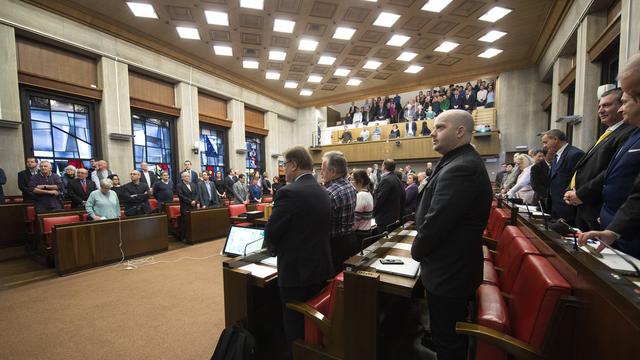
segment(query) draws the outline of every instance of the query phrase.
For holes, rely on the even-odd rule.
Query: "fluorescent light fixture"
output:
[[[288,33],[292,33],[294,30],[295,25],[295,21],[293,21],[282,19],[275,19],[274,22],[273,31],[278,32]]]
[[[401,16],[396,14],[385,12],[381,12],[378,16],[376,20],[374,21],[373,25],[377,26],[386,27],[391,27],[400,17]]]
[[[426,11],[439,13],[440,12],[450,4],[453,0],[429,0],[422,8],[422,10]]]
[[[299,94],[302,96],[311,96],[313,93],[313,91],[308,89],[302,89]]]
[[[415,73],[413,74],[420,72],[424,67],[417,65],[410,65],[404,72],[411,73]]]
[[[296,81],[286,81],[284,85],[285,88],[297,88],[298,84]]]
[[[259,67],[259,62],[255,60],[243,60],[243,68],[250,69],[258,69]]]
[[[409,36],[401,35],[393,35],[390,39],[386,44],[386,45],[395,46],[399,47],[404,45],[410,38]]]
[[[200,40],[200,37],[199,32],[197,28],[183,27],[176,27],[176,29],[180,37],[181,38],[185,39],[189,39]]]
[[[228,14],[224,12],[206,10],[205,13],[206,20],[208,24],[213,25],[229,26]]]
[[[456,47],[460,45],[457,43],[446,41],[444,41],[441,45],[437,47],[434,51],[441,52],[449,52],[456,48]]]
[[[351,86],[357,86],[361,84],[362,82],[362,80],[358,79],[349,79],[346,84],[346,85]]]
[[[335,62],[336,58],[331,56],[321,56],[318,61],[318,64],[325,65],[331,65]]]
[[[287,53],[282,51],[274,50],[270,50],[269,53],[269,60],[282,61],[284,61],[286,58]]]
[[[264,1],[262,0],[240,0],[240,7],[254,9],[263,10]]]
[[[346,40],[350,40],[353,35],[355,34],[356,30],[356,29],[349,28],[345,27],[337,27],[333,35],[333,38],[336,39]]]
[[[304,51],[315,51],[318,45],[318,42],[314,40],[308,39],[300,39],[298,49]]]
[[[409,52],[405,52],[407,51],[403,52],[396,58],[396,60],[403,61],[410,61],[416,57],[417,55],[417,53]]]
[[[510,9],[505,8],[497,6],[491,9],[479,18],[479,20],[490,22],[495,22],[499,20],[508,14],[513,11]]]
[[[349,69],[341,68],[337,68],[334,73],[334,76],[343,77],[349,75],[350,71]]]
[[[501,38],[507,34],[508,33],[496,30],[492,30],[477,40],[481,41],[491,43]]]
[[[322,81],[323,77],[319,75],[314,74],[310,74],[308,78],[308,82],[313,83],[319,83]]]
[[[491,58],[503,52],[503,50],[494,48],[489,48],[482,53],[478,55],[478,57],[485,58]]]
[[[382,63],[378,61],[370,60],[368,61],[367,61],[363,67],[365,69],[370,69],[374,70],[378,68]]]
[[[232,47],[223,45],[214,45],[214,51],[216,55],[223,56],[233,56],[233,52]]]
[[[151,4],[132,2],[126,2],[130,9],[136,17],[151,18],[158,18],[158,17],[152,5]]]
[[[280,78],[280,74],[279,72],[271,71],[267,71],[265,75],[266,79],[273,80],[279,80]]]

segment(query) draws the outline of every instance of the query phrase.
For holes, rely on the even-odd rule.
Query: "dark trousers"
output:
[[[343,264],[347,259],[356,254],[359,250],[359,245],[356,238],[355,233],[351,233],[340,236],[332,237],[330,241],[330,244],[332,256],[332,260],[334,268],[334,275],[340,273],[343,269]]]
[[[456,322],[465,321],[468,313],[468,297],[459,298],[439,296],[427,291],[427,299],[431,331],[433,343],[435,348],[433,349],[437,354],[438,360],[465,360],[467,353],[467,336],[456,334],[455,329]]]
[[[280,296],[283,308],[283,321],[286,338],[288,342],[292,342],[294,340],[304,338],[304,316],[285,307],[287,303],[293,301],[303,302],[308,300],[319,293],[327,283],[322,281],[321,283],[304,286],[294,287],[280,287]]]

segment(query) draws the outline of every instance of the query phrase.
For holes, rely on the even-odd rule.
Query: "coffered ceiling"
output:
[[[137,43],[294,106],[326,105],[383,93],[401,91],[465,80],[533,64],[548,38],[550,22],[559,19],[558,4],[569,1],[536,0],[454,0],[439,13],[420,10],[428,0],[380,0],[376,2],[360,0],[264,0],[263,10],[240,7],[240,0],[136,0],[152,5],[158,18],[136,18],[124,0],[92,0],[48,1],[30,0],[35,4],[77,19],[115,35]],[[496,5],[510,9],[511,13],[494,23],[477,19]],[[228,26],[208,24],[204,11],[228,12]],[[390,27],[372,25],[382,11],[399,15],[398,20]],[[274,19],[295,21],[293,33],[274,32]],[[493,44],[477,40],[491,30],[498,30],[508,33]],[[176,27],[196,28],[199,39],[180,39]],[[353,28],[355,32],[349,40],[333,39],[337,27]],[[301,38],[319,42],[315,51],[306,51],[298,49]],[[460,44],[450,53],[434,51],[444,40]],[[391,46],[386,43],[395,35],[406,35],[409,39],[403,46]],[[502,49],[502,53],[488,60],[477,56],[488,48]],[[216,56],[213,46],[227,46],[232,48],[233,56]],[[268,60],[271,49],[286,53],[285,60]],[[243,68],[243,60],[258,60],[258,69]],[[418,54],[410,61],[397,60],[403,51]],[[317,64],[321,56],[336,58],[332,65]],[[417,74],[404,72],[411,64],[423,67]],[[363,68],[369,59],[382,64],[376,69]],[[345,77],[333,76],[337,68],[347,69],[350,74]],[[279,80],[266,79],[266,72],[279,72]],[[284,88],[285,81],[297,81],[296,88]],[[349,79],[362,80],[358,86],[347,86]],[[309,81],[309,75],[317,75],[320,82],[314,83]],[[311,90],[311,96],[300,95],[302,89]]]

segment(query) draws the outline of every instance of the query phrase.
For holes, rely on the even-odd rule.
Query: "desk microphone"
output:
[[[563,224],[566,227],[567,233],[568,234],[572,235],[573,239],[573,245],[574,251],[578,251],[577,238],[576,232],[573,228],[573,227],[566,223],[564,219],[559,219],[558,222],[559,223]]]
[[[398,227],[401,223],[401,221],[399,220],[396,221],[390,224],[385,227],[385,232],[389,232],[393,230]]]
[[[605,247],[611,250],[618,256],[624,260],[626,262],[633,268],[635,272],[634,276],[636,277],[640,277],[640,270],[633,261],[629,260],[625,255],[613,247],[607,244],[603,241],[598,238],[594,238],[601,244]]]
[[[265,238],[263,237],[262,237],[255,240],[251,241],[245,245],[243,253],[244,255],[242,256],[246,256],[247,254],[247,247],[252,244],[262,240]]]
[[[538,200],[538,204],[540,208],[540,212],[541,211],[544,223],[545,229],[546,230],[548,231],[549,229],[547,215],[546,217],[544,206],[543,208],[541,200]]]

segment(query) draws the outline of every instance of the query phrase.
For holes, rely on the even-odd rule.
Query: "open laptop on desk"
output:
[[[222,255],[230,257],[244,256],[251,253],[258,251],[263,248],[264,238],[264,229],[260,229],[247,227],[231,226],[229,233],[227,237],[222,251]]]

